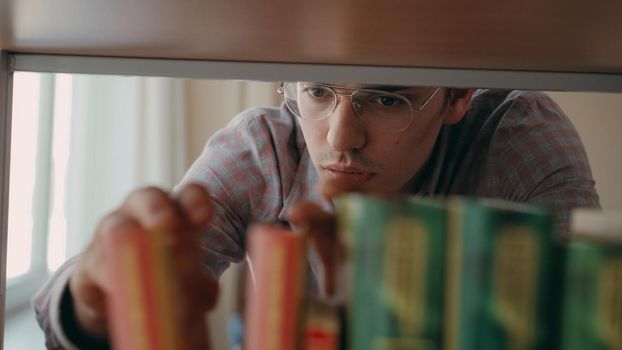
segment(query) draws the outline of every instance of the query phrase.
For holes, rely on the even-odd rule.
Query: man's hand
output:
[[[287,215],[288,219],[298,230],[308,234],[312,248],[317,254],[320,260],[322,276],[319,276],[320,292],[326,296],[334,296],[336,292],[337,278],[337,273],[340,262],[344,257],[344,250],[337,234],[337,224],[335,215],[327,212],[317,205],[307,201],[301,201],[293,206]],[[331,181],[321,183],[318,190],[325,198],[329,200],[341,194],[351,192],[358,192],[362,189],[351,183]]]
[[[75,315],[80,327],[90,336],[96,338],[107,338],[106,297],[112,287],[108,280],[107,262],[111,260],[105,255],[105,236],[140,229],[147,234],[154,228],[169,230],[183,233],[181,241],[176,243],[180,246],[179,252],[186,259],[191,256],[192,266],[181,278],[191,286],[192,295],[187,297],[194,299],[189,303],[206,311],[214,307],[217,297],[218,285],[201,264],[199,234],[208,224],[213,213],[211,200],[205,188],[199,185],[188,185],[173,197],[162,190],[151,187],[138,190],[131,193],[120,207],[105,217],[98,225],[92,242],[82,256],[69,282],[69,287],[73,300]]]

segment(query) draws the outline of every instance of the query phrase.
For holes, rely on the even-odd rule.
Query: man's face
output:
[[[356,184],[363,190],[390,192],[408,192],[412,187],[418,174],[431,154],[439,131],[443,123],[444,99],[445,90],[442,89],[434,95],[420,112],[414,112],[412,120],[404,130],[398,132],[383,130],[368,120],[372,117],[368,114],[361,118],[363,111],[356,113],[349,95],[353,89],[363,88],[370,89],[383,89],[377,86],[339,85],[344,88],[334,87],[335,92],[345,94],[337,98],[337,103],[333,112],[325,118],[319,120],[299,119],[300,124],[312,161],[323,181],[336,181]],[[423,90],[417,87],[401,89],[393,92],[406,96],[424,91],[432,93],[434,89]]]

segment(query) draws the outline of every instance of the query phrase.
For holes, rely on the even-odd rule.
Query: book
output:
[[[622,349],[622,213],[606,213],[590,209],[576,209],[572,216],[571,241],[568,247],[568,254],[566,284],[564,299],[564,315],[562,342],[563,348],[570,350],[589,350]]]
[[[187,268],[188,261],[180,258],[181,254],[177,254],[178,245],[172,243],[180,233],[157,229],[149,231],[134,229],[107,235],[105,239],[106,255],[109,259],[109,279],[112,285],[107,301],[108,322],[113,348],[117,350],[201,350],[210,349],[205,314],[200,308],[194,308],[184,296],[188,291],[189,286],[178,277],[181,270]]]
[[[553,218],[547,211],[535,206],[502,201],[453,197],[447,201],[448,219],[447,246],[447,264],[445,290],[446,300],[444,346],[448,350],[503,349],[553,349],[558,342],[560,287],[563,265],[563,252],[554,232]]]
[[[302,316],[307,268],[306,263],[306,239],[305,235],[293,233],[289,228],[265,223],[258,223],[250,226],[247,235],[248,265],[249,269],[246,285],[246,298],[244,348],[251,350],[291,350],[300,349],[302,345]]]
[[[349,265],[348,278],[349,290],[346,294],[347,304],[347,318],[348,348],[357,350],[402,349],[441,349],[441,341],[443,300],[442,296],[444,263],[445,211],[441,202],[422,198],[385,198],[355,194],[348,194],[335,199],[338,221],[338,229],[343,238]]]
[[[303,343],[301,348],[304,350],[340,350],[341,344],[341,338],[343,330],[343,323],[340,304],[314,297],[308,297],[305,304],[304,313],[302,317],[303,329],[302,333]]]

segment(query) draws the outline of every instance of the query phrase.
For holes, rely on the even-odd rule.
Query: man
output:
[[[102,237],[130,227],[163,227],[187,232],[190,240],[201,232],[200,248],[205,269],[198,269],[194,280],[204,296],[203,307],[208,308],[215,302],[215,280],[231,263],[243,261],[246,226],[253,221],[278,221],[321,228],[314,236],[322,247],[331,247],[330,234],[324,236],[320,225],[331,209],[330,203],[316,190],[321,181],[329,193],[345,185],[364,191],[429,195],[470,195],[544,204],[556,212],[558,231],[564,236],[568,230],[568,211],[575,206],[599,206],[587,158],[575,129],[556,104],[544,94],[533,92],[363,85],[339,85],[299,82],[282,84],[278,91],[284,96],[284,105],[277,109],[252,109],[242,113],[209,141],[201,155],[190,169],[174,195],[152,188],[137,190],[115,211],[102,220],[91,244],[81,257],[67,263],[34,299],[39,321],[47,336],[49,347],[105,348],[106,331],[105,298],[109,286],[105,277],[106,261],[102,248]]]

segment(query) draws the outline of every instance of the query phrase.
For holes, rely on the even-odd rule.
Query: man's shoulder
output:
[[[560,108],[546,93],[534,91],[496,90],[478,90],[474,95],[470,109],[461,122],[448,128],[444,138],[448,146],[445,154],[450,163],[459,164],[464,172],[480,172],[484,169],[494,168],[505,171],[515,170],[522,164],[549,163],[550,157],[566,158],[570,159],[583,152],[579,136],[571,122]],[[558,146],[567,145],[566,149]]]
[[[543,111],[549,112],[553,111],[557,113],[562,112],[559,107],[546,93],[539,91],[506,90],[498,89],[480,89],[475,92],[472,101],[468,116],[473,117],[488,118],[495,117],[499,118],[508,116],[513,117],[518,116],[522,118],[540,118]]]
[[[479,99],[481,116],[473,115],[482,119],[473,145],[474,151],[481,152],[488,168],[496,168],[499,174],[515,173],[523,182],[530,177],[535,183],[566,166],[576,167],[577,160],[585,158],[585,153],[578,133],[570,120],[563,111],[548,94],[536,91],[484,91],[473,100]],[[480,107],[489,104],[485,108]]]
[[[297,157],[304,150],[305,146],[301,131],[295,118],[289,113],[285,107],[253,107],[239,113],[223,128],[216,133],[208,142],[208,146],[224,148],[233,153],[245,151],[251,151],[251,153],[258,153],[265,157],[269,154],[275,154],[278,158]]]
[[[512,137],[533,135],[537,133],[554,133],[560,129],[574,129],[571,122],[556,102],[545,93],[536,91],[502,90],[489,89],[491,90],[478,90],[474,95],[470,109],[465,117],[461,127],[467,129],[471,135],[477,130],[480,137]],[[519,135],[525,133],[529,135]]]
[[[271,127],[273,126],[283,128],[291,129],[295,128],[295,121],[291,114],[287,111],[285,107],[282,106],[278,107],[252,107],[245,110],[236,115],[227,126],[229,128],[234,128],[251,129],[260,125]]]

